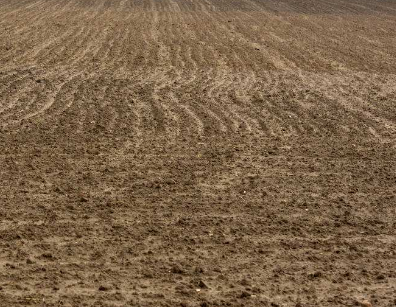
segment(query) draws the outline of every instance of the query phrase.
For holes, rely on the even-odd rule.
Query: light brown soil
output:
[[[395,306],[396,297],[396,3],[392,0],[195,0],[0,0],[0,306],[191,306],[354,306],[367,301],[374,306]]]

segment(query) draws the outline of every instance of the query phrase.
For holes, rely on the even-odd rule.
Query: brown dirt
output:
[[[396,305],[396,97],[396,2],[389,0],[279,0],[199,0],[195,1],[169,0],[0,0],[0,306],[293,306],[392,306]]]

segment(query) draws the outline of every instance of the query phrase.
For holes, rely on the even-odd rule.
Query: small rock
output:
[[[372,307],[372,305],[368,300],[364,300],[359,302],[360,306],[365,307]]]
[[[81,195],[80,202],[88,202],[88,199],[86,197],[82,196]]]
[[[198,284],[199,287],[203,289],[205,289],[209,287],[205,284],[207,283],[204,283],[201,279]]]
[[[26,261],[27,264],[34,264],[34,262],[30,259],[28,258]]]

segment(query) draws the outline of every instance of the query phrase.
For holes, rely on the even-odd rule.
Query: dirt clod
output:
[[[112,288],[111,287],[106,285],[103,285],[99,286],[98,290],[101,291],[108,291]]]
[[[28,265],[33,264],[34,264],[34,263],[29,257],[26,261],[26,264],[30,264]]]
[[[176,265],[174,265],[171,270],[172,273],[177,274],[183,274],[184,272],[184,271],[180,266]]]
[[[251,294],[249,292],[245,291],[244,291],[240,294],[240,298],[247,298],[251,297]]]

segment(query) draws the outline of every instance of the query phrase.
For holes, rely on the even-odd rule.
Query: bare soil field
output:
[[[274,306],[396,306],[396,1],[387,0],[0,0],[0,306],[118,307],[129,306]]]

